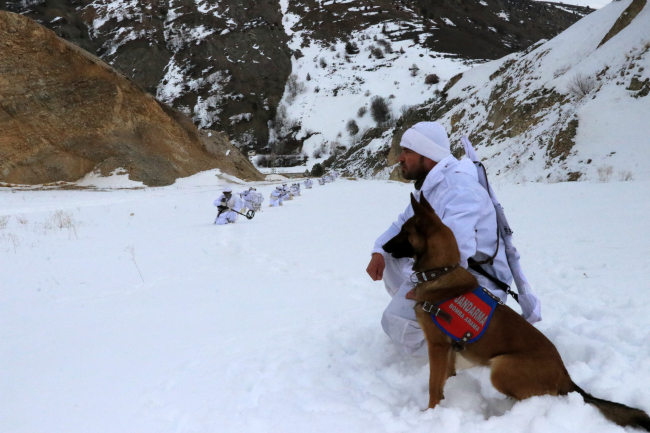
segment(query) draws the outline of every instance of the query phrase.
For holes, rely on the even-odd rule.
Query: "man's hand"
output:
[[[381,253],[373,253],[371,260],[366,270],[370,277],[375,281],[382,280],[383,276],[383,272],[385,267],[385,261]]]

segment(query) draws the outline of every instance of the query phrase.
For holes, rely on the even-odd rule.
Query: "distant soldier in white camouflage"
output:
[[[238,195],[232,195],[232,187],[224,187],[220,196],[214,201],[214,205],[219,209],[219,213],[218,213],[214,223],[218,225],[223,225],[236,222],[238,214],[243,206],[243,203],[241,199]]]
[[[305,188],[308,189],[312,189],[313,183],[312,179],[311,178],[307,178],[304,182]]]
[[[270,198],[270,203],[269,207],[274,207],[283,206],[283,200],[284,192],[281,186],[277,186],[271,193]]]

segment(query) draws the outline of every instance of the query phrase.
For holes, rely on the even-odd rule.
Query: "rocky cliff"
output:
[[[98,56],[160,100],[188,115],[199,128],[210,128],[223,131],[242,149],[265,147],[269,140],[268,122],[275,119],[279,103],[292,70],[292,58],[299,58],[303,53],[290,38],[300,38],[298,46],[319,45],[324,51],[334,41],[344,41],[352,34],[377,25],[391,27],[386,37],[391,41],[411,40],[425,52],[432,51],[460,59],[494,59],[525,48],[541,38],[550,38],[589,12],[589,9],[523,0],[448,0],[433,3],[423,0],[378,1],[356,0],[339,1],[293,0],[172,0],[127,1],[123,0],[0,0],[0,8],[24,14],[56,32],[60,36]]]
[[[213,168],[223,168],[231,174],[242,178],[257,179],[262,177],[242,155],[237,167],[224,156],[228,143],[223,137],[220,144],[202,137],[191,120],[175,109],[164,105],[107,64],[28,18],[20,15],[0,11],[0,182],[34,184],[57,181],[74,181],[94,169],[106,174],[123,167],[133,180],[141,181],[148,185],[164,185],[173,183],[175,179]]]

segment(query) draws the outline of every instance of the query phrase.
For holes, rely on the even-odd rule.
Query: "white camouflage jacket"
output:
[[[476,169],[470,160],[458,161],[454,156],[450,155],[439,162],[428,174],[420,191],[416,190],[414,194],[418,200],[423,193],[440,218],[453,232],[458,243],[461,257],[461,266],[467,268],[467,259],[471,257],[480,262],[493,256],[497,247],[497,223],[495,209],[487,192],[477,181]],[[493,266],[486,264],[481,266],[489,273],[508,285],[512,285],[512,276],[503,247],[502,239]],[[399,233],[404,222],[414,214],[410,202],[406,209],[390,227],[376,241],[372,252],[389,256],[382,247],[386,242]],[[480,284],[505,301],[506,294],[488,279],[470,270],[476,276]],[[403,270],[407,283],[413,271],[411,258]]]

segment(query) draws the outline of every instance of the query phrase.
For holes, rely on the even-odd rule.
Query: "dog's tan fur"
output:
[[[418,321],[424,332],[428,346],[430,366],[429,399],[429,408],[436,407],[444,397],[443,390],[447,378],[455,373],[455,356],[461,356],[471,363],[486,366],[491,369],[491,380],[495,388],[504,394],[518,400],[541,395],[564,395],[573,391],[581,393],[587,402],[596,405],[606,417],[620,425],[641,427],[650,431],[650,418],[642,411],[592,397],[573,383],[555,346],[539,331],[508,306],[498,304],[491,321],[483,336],[476,342],[466,345],[466,350],[456,353],[452,348],[452,340],[435,325],[430,315],[420,307],[426,301],[435,304],[458,296],[474,289],[479,285],[475,277],[465,269],[460,267],[436,280],[419,284],[409,296],[417,301],[415,309]],[[409,255],[415,259],[414,272],[454,265],[460,262],[460,253],[453,233],[440,219],[424,197],[420,203],[411,195],[414,216],[405,222],[400,233],[385,245],[384,249],[397,257]]]

